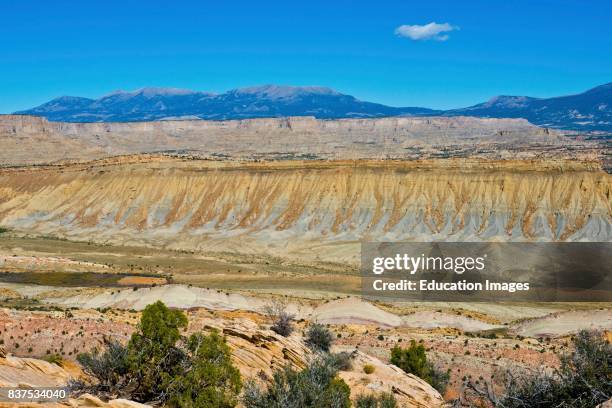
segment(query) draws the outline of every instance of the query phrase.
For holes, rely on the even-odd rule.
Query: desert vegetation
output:
[[[398,405],[396,400],[393,394],[389,393],[382,393],[379,395],[375,395],[371,394],[367,395],[360,395],[356,397],[355,404],[355,408],[396,408]]]
[[[110,340],[103,351],[95,349],[89,353],[82,353],[77,358],[83,369],[94,381],[87,383],[77,380],[70,385],[76,395],[87,392],[108,398],[120,396],[141,402],[178,407],[232,407],[237,404],[242,385],[239,371],[233,366],[229,348],[221,335],[216,330],[207,335],[195,333],[186,338],[180,333],[187,325],[187,318],[183,312],[170,309],[160,301],[146,307],[136,330],[126,346]],[[246,408],[269,407],[350,407],[350,390],[347,384],[337,376],[338,370],[350,367],[350,355],[346,353],[332,354],[324,353],[311,361],[305,369],[299,371],[289,366],[275,371],[272,379],[267,386],[260,386],[249,382],[243,397]],[[313,331],[317,347],[329,349],[332,339],[326,327],[316,325]],[[283,324],[291,322],[283,306],[279,304],[270,309]],[[281,333],[289,334],[285,327]]]
[[[280,408],[293,407],[314,408],[323,407],[346,408],[351,406],[349,386],[337,376],[339,369],[334,358],[323,356],[313,360],[305,369],[298,371],[288,366],[283,369],[275,371],[274,375],[270,383],[265,388],[249,382],[245,390],[243,401],[246,408]]]
[[[273,321],[261,319],[261,315],[193,309],[185,312],[171,309],[159,302],[147,306],[143,312],[108,310],[67,310],[62,314],[53,311],[53,318],[22,311],[15,317],[2,315],[7,324],[0,334],[4,339],[3,349],[18,356],[33,356],[57,364],[58,369],[76,358],[87,375],[87,381],[71,383],[76,397],[83,393],[93,394],[104,400],[122,397],[146,403],[173,407],[288,406],[296,401],[304,406],[329,407],[325,401],[336,401],[342,407],[389,407],[392,402],[382,393],[392,391],[399,407],[406,403],[412,385],[433,397],[439,396],[426,382],[444,392],[449,401],[460,394],[455,406],[508,407],[594,407],[610,397],[610,347],[603,333],[580,332],[572,337],[538,337],[517,335],[501,337],[467,337],[457,332],[444,336],[400,329],[382,329],[355,325],[310,323],[300,319],[292,322],[295,331],[289,336],[276,335],[269,330]],[[28,333],[40,334],[37,327],[46,327],[56,325],[54,331],[32,341]],[[102,333],[117,333],[97,348],[91,344]],[[374,355],[389,355],[390,362],[401,369],[390,367]],[[349,387],[349,405],[345,405],[344,383]],[[46,335],[56,343],[39,344]],[[425,381],[402,375],[401,370],[419,377]],[[443,368],[452,367],[451,379]],[[223,335],[212,327],[223,328]],[[487,359],[497,362],[494,368]],[[382,389],[373,384],[384,384]]]
[[[333,341],[333,337],[331,333],[328,328],[322,325],[317,323],[312,323],[308,328],[306,332],[306,344],[314,351],[319,351],[328,352],[330,348]]]
[[[408,348],[402,348],[397,344],[391,351],[391,355],[390,362],[408,373],[416,375],[426,381],[440,392],[444,393],[449,380],[449,373],[438,369],[432,362],[428,360],[423,344],[418,344],[412,339]]]
[[[287,303],[281,300],[274,300],[265,306],[263,309],[264,314],[272,321],[271,330],[285,337],[290,335],[294,329],[293,325],[294,315],[287,311]]]
[[[602,333],[594,331],[582,331],[573,337],[574,351],[561,356],[560,368],[553,370],[540,369],[530,372],[517,372],[511,369],[502,374],[503,392],[497,394],[493,383],[484,381],[466,381],[464,393],[455,406],[474,406],[478,404],[502,408],[558,407],[563,408],[593,408],[609,400],[612,396],[612,347],[608,341],[603,338]]]
[[[115,287],[120,288],[126,286],[153,286],[150,284],[140,284],[126,285],[122,284],[128,279],[145,278],[160,279],[159,275],[147,274],[142,274],[136,275],[124,273],[108,273],[86,272],[63,272],[59,271],[47,272],[31,272],[27,271],[18,273],[4,272],[0,272],[0,282],[39,285],[73,287]]]
[[[187,317],[182,311],[169,309],[163,302],[159,301],[145,308],[137,328],[126,345],[113,341],[107,341],[104,350],[95,349],[91,352],[78,354],[77,360],[91,381],[72,381],[71,388],[75,397],[86,392],[108,399],[121,397],[149,404],[176,407],[228,408],[236,406],[240,401],[245,408],[285,408],[289,407],[314,408],[347,408],[352,406],[367,408],[392,408],[398,405],[393,395],[384,393],[358,395],[352,402],[350,386],[338,375],[340,371],[351,370],[354,353],[345,352],[335,353],[330,352],[334,337],[329,329],[323,325],[314,323],[307,327],[305,342],[315,352],[303,368],[299,369],[289,364],[279,369],[274,370],[271,378],[261,377],[256,380],[249,380],[244,387],[239,371],[232,363],[230,350],[225,339],[214,329],[208,334],[197,332],[185,337],[183,332],[187,325]],[[279,306],[274,310],[284,317],[285,309]]]
[[[169,309],[161,302],[156,302],[145,309],[137,329],[126,346],[116,343],[109,343],[105,351],[81,354],[77,357],[85,372],[95,379],[95,383],[74,382],[72,386],[76,393],[89,392],[109,397],[114,396],[122,396],[138,401],[180,407],[234,407],[242,386],[239,371],[232,365],[229,348],[224,338],[215,331],[208,335],[196,333],[186,338],[179,331],[187,325],[187,319],[183,312]]]

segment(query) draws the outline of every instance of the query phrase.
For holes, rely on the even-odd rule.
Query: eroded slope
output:
[[[103,163],[34,169],[7,169],[0,172],[0,224],[17,230],[77,239],[112,243],[157,245],[183,249],[207,249],[294,255],[302,257],[356,260],[358,240],[582,240],[605,241],[612,239],[610,192],[612,188],[611,175],[582,164],[563,162],[516,162],[508,163],[439,161],[427,162],[289,162],[234,164],[222,162],[151,159],[147,161]]]

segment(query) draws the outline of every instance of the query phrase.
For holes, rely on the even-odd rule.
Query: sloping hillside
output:
[[[23,231],[98,242],[141,244],[187,249],[226,250],[245,253],[262,252],[303,257],[356,260],[359,239],[390,240],[582,240],[607,241],[611,239],[611,176],[586,164],[567,162],[482,162],[474,161],[388,162],[286,162],[237,164],[207,161],[185,161],[163,159],[123,163],[119,161],[34,169],[6,169],[0,172],[0,225]]]

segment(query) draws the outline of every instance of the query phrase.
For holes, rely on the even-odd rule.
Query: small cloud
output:
[[[409,38],[416,41],[421,40],[428,40],[445,41],[449,38],[448,34],[443,34],[460,29],[447,23],[440,24],[433,22],[423,25],[401,25],[395,29],[395,34],[402,37]]]

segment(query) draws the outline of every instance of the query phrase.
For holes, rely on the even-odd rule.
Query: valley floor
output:
[[[0,337],[4,351],[20,358],[42,359],[57,353],[64,361],[59,369],[45,365],[42,373],[34,375],[28,367],[45,362],[19,363],[13,358],[0,363],[10,368],[0,379],[0,385],[24,382],[32,384],[65,383],[67,377],[80,375],[74,361],[77,354],[101,346],[110,339],[126,342],[137,324],[142,308],[159,299],[170,306],[188,310],[191,331],[207,327],[218,327],[234,341],[235,358],[247,378],[271,367],[253,356],[245,356],[239,349],[244,338],[259,330],[271,337],[263,310],[270,301],[281,299],[301,323],[290,343],[278,346],[305,354],[302,333],[308,323],[314,321],[328,325],[336,337],[334,350],[359,352],[361,365],[373,362],[387,371],[390,349],[397,344],[408,344],[410,340],[422,341],[435,365],[451,372],[451,382],[445,394],[446,399],[457,398],[466,380],[483,377],[489,380],[506,368],[518,369],[553,368],[559,364],[559,356],[569,351],[570,336],[581,329],[612,331],[612,305],[596,303],[446,303],[442,302],[370,303],[360,299],[358,272],[337,264],[308,265],[288,263],[272,257],[248,257],[226,254],[200,254],[136,247],[125,247],[4,234],[0,238],[0,263],[11,279],[0,276]],[[358,366],[342,375],[369,389],[385,389],[391,379],[363,374]],[[396,388],[424,387],[390,370]],[[285,357],[272,353],[269,358],[278,365],[289,362]],[[434,398],[435,390],[415,394],[419,398]],[[407,406],[426,407],[438,405],[419,405],[406,399]],[[95,284],[96,276],[104,278],[108,285]],[[252,352],[260,355],[259,343]]]

